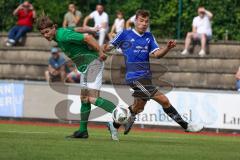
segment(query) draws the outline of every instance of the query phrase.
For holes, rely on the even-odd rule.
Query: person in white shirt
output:
[[[90,14],[84,19],[83,27],[88,27],[88,25],[87,25],[90,19],[94,19],[94,29],[97,29],[98,31],[99,37],[98,42],[100,46],[102,46],[104,42],[106,34],[107,34],[109,28],[108,24],[109,22],[109,18],[107,13],[105,11],[104,13],[104,8],[102,4],[99,4],[96,6],[96,10],[94,11]]]
[[[210,11],[207,10],[203,7],[199,7],[198,10],[198,16],[196,17],[194,17],[192,25],[192,32],[188,32],[185,41],[185,47],[183,51],[180,53],[183,55],[185,55],[189,53],[188,50],[192,40],[200,40],[201,42],[201,49],[199,53],[200,56],[204,56],[206,53],[206,45],[207,41],[211,39],[212,35],[212,31],[211,24],[210,20],[212,19],[213,15]]]
[[[123,17],[123,13],[120,11],[117,12],[117,17],[114,22],[113,27],[112,25],[111,31],[108,35],[109,39],[111,40],[115,37],[117,33],[122,31],[124,28],[125,21]]]
[[[136,14],[134,15],[127,20],[126,25],[126,29],[131,29],[134,24],[135,26],[136,20]],[[149,32],[150,32],[150,27],[149,25],[146,31]],[[149,22],[149,24],[150,24],[150,23]]]

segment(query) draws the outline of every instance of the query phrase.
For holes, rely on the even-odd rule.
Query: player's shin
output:
[[[99,96],[96,100],[95,105],[103,109],[108,112],[112,113],[115,108],[116,108],[115,104],[114,104],[110,101],[107,100],[100,97]],[[115,122],[113,122],[114,129],[115,128],[117,129],[120,128],[121,124],[119,124]]]
[[[88,103],[82,101],[81,110],[81,114],[80,112],[81,117],[80,122],[80,126],[79,130],[80,132],[84,132],[87,131],[87,127],[89,115],[91,110],[91,105],[92,104]]]
[[[171,105],[169,105],[171,106],[166,108],[166,107],[163,108],[164,112],[176,122],[182,127],[182,128],[187,129],[188,125],[188,123],[182,119],[182,118],[175,108]]]
[[[95,105],[101,108],[110,113],[112,113],[112,112],[116,107],[114,103],[112,103],[112,102],[100,97],[99,96],[96,100]]]

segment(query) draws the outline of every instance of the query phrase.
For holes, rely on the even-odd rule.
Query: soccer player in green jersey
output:
[[[102,84],[102,75],[104,67],[103,61],[107,58],[103,52],[101,51],[100,47],[94,38],[89,34],[84,34],[82,33],[91,31],[87,28],[82,27],[78,28],[57,28],[50,18],[46,16],[41,16],[38,20],[37,26],[43,37],[44,37],[49,41],[53,40],[57,42],[58,46],[77,66],[78,70],[81,74],[81,108],[81,115],[80,126],[79,130],[75,131],[71,137],[74,138],[88,138],[88,132],[87,127],[88,119],[91,109],[91,103],[101,108],[110,113],[114,110],[116,106],[111,102],[103,98],[99,97],[99,90]],[[112,129],[110,133],[113,140],[118,140],[118,134],[116,129],[115,131],[113,126],[108,129]],[[113,125],[113,122],[108,124]],[[90,46],[93,49],[89,49]]]

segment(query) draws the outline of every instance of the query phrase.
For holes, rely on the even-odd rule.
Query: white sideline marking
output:
[[[175,139],[184,139],[181,137],[164,137],[164,138],[160,136],[145,136],[135,135],[131,135],[131,137],[140,138],[158,138],[163,139],[161,138],[166,139],[170,139],[168,140]],[[188,138],[183,138],[186,139]]]
[[[45,134],[49,132],[35,132],[21,131],[0,131],[2,133],[18,133],[31,134]]]

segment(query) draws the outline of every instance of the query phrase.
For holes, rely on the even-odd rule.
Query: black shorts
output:
[[[132,95],[133,97],[140,98],[143,100],[147,101],[151,99],[155,94],[158,90],[157,90],[156,86],[153,85],[151,79],[138,79],[140,80],[133,81],[130,85],[130,86],[134,91],[134,93]]]

